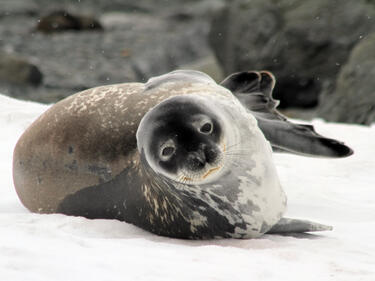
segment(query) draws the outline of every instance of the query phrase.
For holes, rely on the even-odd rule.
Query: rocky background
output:
[[[216,0],[137,0],[0,0],[0,92],[17,98],[49,103],[54,102],[80,90],[100,85],[132,81],[145,81],[150,77],[180,68],[198,69],[207,73],[218,81],[234,72],[256,69],[267,69],[275,73],[278,80],[275,91],[275,97],[281,100],[281,106],[286,113],[299,118],[320,116],[330,121],[370,124],[375,121],[375,0]]]

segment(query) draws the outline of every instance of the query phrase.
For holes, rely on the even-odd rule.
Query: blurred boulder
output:
[[[0,84],[0,93],[20,98],[43,102],[54,102],[81,90],[101,85],[138,81],[142,82],[151,77],[177,69],[190,67],[206,71],[220,80],[222,76],[220,67],[212,54],[207,41],[210,25],[210,19],[214,12],[223,7],[225,0],[191,0],[161,1],[157,2],[149,0],[116,0],[112,1],[102,0],[91,1],[87,0],[13,0],[18,3],[30,1],[38,6],[34,14],[24,14],[21,4],[14,5],[13,11],[17,11],[16,15],[5,13],[7,9],[0,4],[0,51],[19,54],[25,57],[32,57],[44,75],[43,84],[36,88],[31,86]],[[78,15],[94,14],[103,28],[103,32],[75,32],[85,26],[91,26]],[[29,29],[40,19],[40,26],[44,26],[43,32]],[[44,22],[44,15],[51,15],[50,11],[60,11],[53,14],[52,19]],[[2,10],[6,16],[1,16]],[[49,33],[57,30],[61,32]]]
[[[24,59],[16,56],[3,53],[0,53],[0,83],[18,84],[25,85],[31,85],[36,86],[41,84],[43,76],[38,67]]]
[[[334,82],[341,67],[346,61],[352,48],[363,37],[375,30],[375,6],[364,0],[333,1],[319,0],[236,0],[228,3],[225,7],[216,13],[213,19],[210,34],[210,43],[223,67],[225,74],[252,69],[268,69],[276,74],[277,82],[274,96],[281,101],[280,107],[315,107],[318,102],[318,96],[324,84]]]
[[[375,38],[375,32],[365,38],[359,43],[355,47],[351,53],[349,60],[341,70],[332,94],[328,90],[322,95],[320,105],[318,109],[318,114],[329,121],[340,122],[366,124],[375,123]]]
[[[55,11],[41,18],[38,22],[36,29],[41,32],[48,33],[58,32],[70,30],[103,30],[102,26],[98,20],[90,16],[76,15],[71,14],[63,10]]]

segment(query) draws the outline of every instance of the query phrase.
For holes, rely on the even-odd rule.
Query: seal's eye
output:
[[[212,133],[213,129],[213,124],[211,122],[207,122],[203,124],[200,128],[200,132],[204,134],[208,134]]]
[[[164,148],[163,148],[162,152],[162,156],[171,156],[174,152],[175,148],[174,150],[174,147],[169,146]]]
[[[175,152],[176,148],[174,143],[173,140],[169,140],[163,144],[160,149],[160,157],[163,161],[167,161]]]

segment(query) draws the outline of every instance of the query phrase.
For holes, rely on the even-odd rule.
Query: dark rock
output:
[[[330,121],[351,123],[368,124],[375,122],[375,33],[362,39],[362,41],[356,45],[351,54],[349,60],[341,70],[337,79],[334,92],[332,94],[328,91],[333,87],[328,87],[326,92],[322,95],[320,105],[318,109],[318,114],[322,117]]]
[[[226,74],[234,72],[252,69],[267,69],[274,72],[278,81],[275,91],[275,97],[281,100],[281,107],[295,106],[304,107],[311,107],[318,104],[318,96],[324,84],[334,81],[340,68],[346,61],[353,46],[363,37],[375,30],[375,7],[363,0],[335,1],[317,0],[281,0],[277,1],[269,0],[238,0],[230,3],[214,15],[210,35],[210,42]]]
[[[84,16],[82,15],[78,17],[80,25],[80,30],[102,30],[103,28],[100,22],[96,19],[90,16]]]
[[[46,16],[42,17],[39,21],[36,28],[39,31],[46,33],[58,32],[70,30],[103,30],[102,26],[99,21],[92,17],[79,15],[74,15],[62,10],[60,11],[55,11]]]
[[[43,76],[39,69],[35,65],[30,63],[26,60],[13,55],[4,54],[0,54],[0,82],[5,83],[27,85],[27,84],[35,86],[39,85],[42,81]]]
[[[21,4],[13,6],[14,15],[1,17],[1,13],[7,9],[0,5],[0,51],[19,54],[32,60],[40,69],[44,75],[43,84],[36,88],[0,82],[0,93],[20,98],[43,102],[54,102],[80,90],[101,85],[145,80],[153,76],[184,67],[193,67],[209,72],[219,79],[222,77],[220,67],[211,59],[213,55],[208,45],[207,38],[209,30],[210,16],[224,4],[225,0],[178,0],[174,1],[128,0],[95,0],[13,0],[18,3],[34,3],[37,7],[35,15],[24,13]],[[49,34],[29,29],[34,26],[38,19],[54,10],[69,11],[75,14],[57,13],[61,21],[58,25],[66,31]],[[92,13],[104,28],[103,32],[77,32],[82,24],[73,16]],[[49,24],[47,30],[53,29],[53,25]]]

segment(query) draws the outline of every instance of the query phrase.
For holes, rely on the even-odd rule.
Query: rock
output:
[[[69,13],[63,10],[55,11],[45,16],[40,19],[37,25],[36,30],[46,33],[58,32],[70,30],[103,30],[102,26],[99,21],[94,18],[89,16],[75,15]]]
[[[36,14],[24,14],[21,3],[13,9],[18,15],[0,16],[0,51],[19,54],[32,60],[44,75],[43,84],[36,88],[27,86],[0,83],[0,92],[19,98],[43,102],[55,102],[75,92],[100,85],[146,80],[150,77],[188,66],[202,68],[221,77],[220,68],[216,65],[207,41],[211,14],[222,6],[225,0],[189,0],[163,1],[157,2],[149,0],[115,0],[111,1],[103,0],[92,1],[88,0],[13,0],[20,3],[29,1],[37,5]],[[71,11],[75,14],[57,14],[60,18],[59,28],[64,26],[65,32],[48,33],[52,25],[47,25],[47,32],[38,32],[34,29],[30,29],[42,15],[48,14],[52,10]],[[77,32],[80,23],[73,17],[89,13],[95,15],[103,28],[103,32]],[[0,5],[0,12],[6,9]]]
[[[269,0],[237,0],[228,4],[214,15],[210,35],[210,43],[223,67],[225,74],[251,69],[267,69],[275,73],[278,82],[275,91],[275,97],[281,100],[281,107],[312,107],[318,104],[318,96],[324,84],[335,81],[340,68],[346,61],[354,45],[363,37],[375,30],[375,7],[364,0],[333,1],[319,0],[281,0],[277,1]]]
[[[0,54],[0,81],[3,83],[18,84],[27,85],[27,84],[35,86],[41,84],[43,76],[38,67],[30,63],[26,60],[13,55],[4,54]]]
[[[80,30],[102,30],[103,28],[100,22],[96,19],[90,16],[84,16],[82,15],[78,17],[80,24]]]
[[[320,105],[318,109],[318,115],[330,121],[337,122],[356,123],[369,125],[375,122],[375,36],[375,32],[365,38],[359,43],[355,47],[351,53],[349,60],[341,70],[337,79],[334,92],[331,94],[327,91],[322,95]]]

